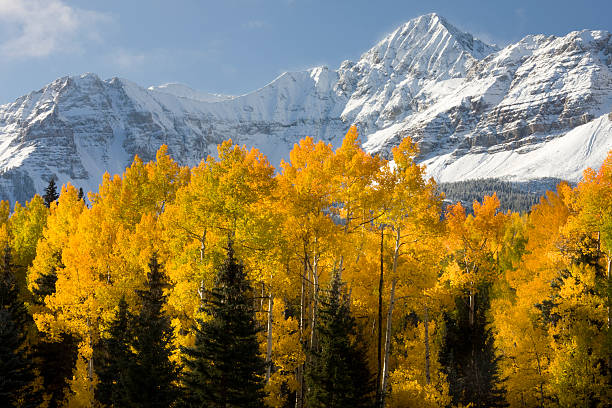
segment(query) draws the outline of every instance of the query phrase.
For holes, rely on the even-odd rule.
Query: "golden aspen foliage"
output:
[[[26,268],[30,265],[36,254],[36,247],[38,240],[42,237],[42,233],[49,211],[44,204],[44,200],[36,194],[24,207],[17,202],[15,205],[14,211],[9,221],[12,235],[12,247],[14,251],[14,261],[18,266]]]
[[[274,312],[274,325],[272,334],[273,340],[273,345],[272,360],[275,370],[271,375],[270,381],[266,386],[266,390],[268,395],[266,402],[269,406],[276,407],[285,407],[287,402],[284,394],[288,391],[293,393],[297,388],[297,382],[295,376],[295,372],[298,366],[304,363],[306,358],[303,348],[299,342],[298,321],[294,316],[285,316],[286,304],[280,300],[275,300]],[[266,344],[263,340],[261,344]]]
[[[561,406],[589,405],[594,406],[606,406],[612,404],[612,388],[609,383],[612,363],[612,334],[610,329],[611,315],[610,305],[611,289],[610,275],[612,267],[611,239],[612,225],[612,151],[597,172],[592,169],[585,170],[583,179],[572,192],[564,197],[569,210],[568,222],[562,229],[564,241],[559,250],[566,265],[554,282],[554,292],[550,304],[550,315],[555,319],[549,330],[553,352],[550,370],[551,378],[547,388],[556,398]]]
[[[11,215],[10,208],[10,204],[7,200],[4,200],[0,201],[0,225],[4,225],[8,223],[10,215]]]
[[[192,170],[189,182],[177,191],[175,200],[166,209],[160,220],[163,226],[162,237],[168,258],[166,268],[168,275],[174,283],[168,302],[185,332],[193,323],[193,318],[201,302],[201,291],[213,286],[214,265],[222,259],[228,238],[233,240],[237,255],[245,263],[253,281],[264,279],[265,252],[273,249],[275,221],[270,209],[274,186],[273,173],[274,169],[257,149],[248,150],[226,141],[218,147],[218,159],[210,157]]]
[[[449,207],[446,214],[447,236],[447,249],[454,256],[450,267],[446,272],[448,280],[452,287],[460,289],[469,289],[471,294],[478,290],[478,285],[486,282],[490,283],[497,278],[499,271],[497,263],[500,252],[502,248],[505,223],[509,215],[498,212],[499,200],[496,194],[492,196],[484,196],[482,203],[474,200],[473,207],[474,214],[466,215],[465,209],[460,202]]]
[[[213,286],[215,265],[222,261],[229,239],[250,277],[260,334],[260,350],[270,367],[266,375],[267,405],[281,408],[308,391],[302,385],[305,364],[316,344],[319,298],[334,270],[340,271],[361,338],[367,342],[370,368],[380,366],[387,407],[433,407],[450,405],[449,385],[440,360],[445,313],[463,296],[474,314],[477,294],[483,284],[490,288],[491,306],[489,312],[508,404],[513,407],[550,406],[610,406],[610,386],[610,271],[612,264],[612,151],[599,170],[587,170],[576,188],[560,183],[556,192],[548,192],[528,214],[501,213],[497,194],[474,202],[470,212],[459,202],[444,209],[435,181],[426,179],[424,166],[417,164],[418,146],[408,137],[392,150],[393,161],[363,151],[356,126],[351,126],[339,147],[305,138],[296,144],[277,172],[260,151],[224,141],[216,153],[192,168],[180,167],[170,156],[167,146],[160,147],[153,162],[145,163],[137,156],[121,176],[105,174],[98,191],[89,195],[90,206],[78,198],[77,188],[65,184],[58,199],[47,209],[39,196],[11,211],[8,202],[0,202],[0,246],[10,244],[16,265],[27,269],[27,289],[37,295],[48,276],[57,278],[54,291],[35,296],[29,309],[39,330],[51,339],[66,332],[79,340],[77,361],[65,405],[73,407],[93,407],[96,370],[93,349],[123,296],[133,312],[139,307],[136,293],[145,283],[150,257],[156,253],[169,278],[166,313],[171,317],[177,345],[192,345],[194,318],[203,317],[200,307],[207,290]],[[378,360],[378,335],[381,339],[381,365]]]
[[[72,378],[68,381],[70,391],[66,396],[63,406],[67,408],[88,408],[94,406],[95,402],[94,395],[94,389],[91,384],[92,382],[88,375],[88,371],[86,358],[84,357],[85,353],[79,350],[79,354],[77,358],[76,365]]]
[[[55,292],[44,299],[44,306],[34,312],[34,318],[40,330],[52,336],[62,333],[69,333],[80,340],[78,361],[85,362],[86,368],[78,365],[72,395],[77,400],[91,398],[95,381],[95,363],[92,356],[92,347],[99,337],[104,321],[110,317],[120,297],[125,294],[127,299],[134,299],[134,290],[142,287],[146,277],[143,266],[152,252],[158,249],[161,239],[157,239],[157,218],[168,200],[173,200],[175,192],[187,180],[186,171],[181,169],[168,156],[163,146],[157,154],[158,162],[145,164],[137,157],[123,175],[111,177],[106,173],[98,193],[90,194],[91,208],[87,208],[73,186],[63,187],[57,204],[52,204],[50,220],[38,246],[39,250],[29,274],[29,286],[35,289],[37,277],[47,274],[54,274],[57,278]],[[85,394],[77,390],[88,389]]]
[[[438,327],[435,319],[431,319],[428,328],[430,339],[430,380],[427,382],[425,364],[425,329],[423,320],[411,328],[405,328],[396,334],[393,351],[396,367],[390,374],[389,382],[392,392],[389,398],[389,407],[432,407],[446,406],[451,402],[448,393],[448,386],[445,375],[441,371],[441,367],[437,359],[439,344],[435,340]]]
[[[85,207],[85,203],[78,199],[78,191],[70,184],[62,187],[61,193],[57,201],[51,204],[50,209],[50,214],[46,221],[46,224],[42,232],[42,238],[38,243],[36,249],[36,256],[31,267],[28,269],[28,287],[30,291],[34,292],[39,289],[37,280],[46,275],[50,275],[55,274],[56,269],[61,266],[61,254],[63,249],[67,243],[69,235],[76,231],[77,221],[81,213]]]
[[[569,193],[567,184],[560,185],[557,192],[548,192],[541,198],[540,203],[533,207],[520,232],[515,227],[513,233],[519,235],[525,234],[526,241],[519,261],[515,268],[507,263],[505,273],[505,281],[509,287],[508,293],[492,301],[492,312],[497,333],[496,344],[504,358],[499,362],[502,373],[507,379],[507,399],[511,406],[524,407],[543,405],[550,398],[545,386],[549,380],[549,369],[552,353],[548,329],[548,323],[542,313],[542,306],[552,295],[551,283],[566,265],[558,249],[562,244],[563,240],[561,232],[569,214],[564,198]],[[517,242],[506,241],[506,246],[516,246]]]

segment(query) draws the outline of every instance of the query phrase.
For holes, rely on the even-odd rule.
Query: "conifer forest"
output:
[[[415,161],[419,148],[407,137],[393,150],[392,161],[363,151],[355,127],[350,128],[339,148],[306,137],[293,147],[288,160],[275,169],[258,150],[234,145],[230,139],[218,146],[218,154],[192,168],[179,166],[162,145],[153,162],[145,163],[136,156],[122,175],[105,175],[97,192],[84,192],[74,185],[56,186],[52,178],[47,189],[26,203],[0,203],[0,407],[254,407],[331,408],[352,407],[608,407],[612,405],[611,271],[612,267],[612,151],[599,169],[587,169],[576,186],[561,182],[520,213],[501,208],[497,194],[483,195],[468,205],[444,202],[446,196]]]

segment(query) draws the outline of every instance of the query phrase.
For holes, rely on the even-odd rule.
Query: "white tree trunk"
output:
[[[381,388],[381,400],[380,407],[383,408],[385,407],[385,398],[388,378],[389,366],[390,348],[392,325],[392,318],[395,301],[395,291],[397,280],[397,278],[393,278],[391,286],[391,290],[388,311],[387,316],[387,320],[385,338],[385,347],[383,365],[383,370]]]
[[[401,229],[398,225],[396,229],[395,245],[393,258],[392,273],[392,283],[387,318],[384,352],[383,366],[383,370],[381,382],[380,401],[380,407],[385,408],[385,398],[388,379],[390,348],[390,343],[392,327],[392,318],[395,301],[395,290],[398,279],[397,275],[397,271],[399,256],[399,252],[401,245]]]
[[[426,305],[425,310],[424,330],[425,352],[425,364],[426,384],[430,384],[431,380],[430,373],[430,360],[429,337],[429,333],[428,324],[429,322],[428,309]]]
[[[319,257],[316,254],[313,258],[312,274],[313,280],[313,300],[311,320],[311,329],[310,348],[311,350],[316,347],[316,336],[315,334],[316,330],[317,316],[318,302],[319,284],[318,261]]]
[[[266,362],[267,366],[266,371],[266,378],[265,376],[266,383],[269,383],[271,375],[272,359],[272,340],[273,318],[273,313],[274,299],[272,291],[270,291],[269,296],[268,312],[267,331],[267,339]]]
[[[305,253],[303,263],[303,272],[301,282],[300,305],[299,330],[299,336],[300,344],[303,344],[304,335],[304,331],[306,300],[305,286],[308,267],[308,260],[307,253]],[[297,368],[296,377],[297,384],[296,397],[296,401],[295,408],[303,408],[304,374],[304,365],[300,364]]]

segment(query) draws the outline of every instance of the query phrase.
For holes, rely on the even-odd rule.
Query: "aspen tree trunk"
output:
[[[537,367],[538,371],[538,375],[540,376],[539,386],[540,398],[540,407],[543,407],[544,402],[543,383],[543,376],[541,367],[540,358],[535,341],[533,337],[534,336],[530,334],[530,338],[534,348],[534,353],[536,357]]]
[[[612,287],[610,279],[611,275],[612,263],[612,257],[609,252],[607,255],[607,290],[608,314],[607,318],[608,338],[609,340],[612,336],[612,333],[610,332],[611,328],[611,318],[612,320],[611,311],[611,299]],[[608,360],[608,371],[612,373],[612,353],[608,350],[609,355]]]
[[[343,266],[344,254],[341,254],[340,257],[338,272],[339,279],[341,280],[342,278]],[[344,227],[344,234],[346,235],[348,234],[348,230],[350,217],[347,217],[347,222]]]
[[[316,336],[315,334],[318,304],[319,282],[318,264],[319,256],[315,255],[314,257],[312,274],[313,278],[313,300],[311,320],[311,331],[310,346],[310,350],[313,350],[316,346]]]
[[[469,299],[469,320],[470,326],[474,326],[474,313],[475,309],[474,305],[475,301],[474,297],[474,293],[472,285],[470,286]]]
[[[263,282],[261,282],[261,290],[259,310],[261,312],[263,312],[263,307],[265,295],[265,283]]]
[[[202,236],[200,240],[201,244],[200,249],[200,261],[203,262],[204,255],[206,246],[205,247],[205,242],[207,231],[207,230],[205,227]]]
[[[267,330],[267,339],[266,362],[267,366],[266,371],[266,375],[265,379],[266,383],[269,383],[271,374],[272,358],[272,339],[273,317],[273,312],[274,300],[273,293],[270,289],[269,296]]]
[[[426,384],[430,384],[431,380],[430,373],[430,358],[429,339],[429,335],[428,322],[429,324],[428,307],[425,305],[424,335],[425,347],[425,364]]]
[[[389,367],[390,345],[392,326],[392,318],[395,301],[395,290],[397,282],[397,270],[399,255],[401,236],[401,229],[397,226],[392,269],[392,283],[387,318],[385,338],[385,342],[383,366],[380,399],[380,407],[385,408],[385,397],[386,393]]]
[[[607,256],[607,274],[608,298],[608,313],[607,324],[608,330],[610,330],[611,324],[611,319],[612,319],[610,303],[611,299],[610,298],[612,290],[611,287],[611,281],[610,281],[612,265],[612,257],[609,253]]]
[[[303,345],[304,334],[305,310],[306,305],[305,292],[306,275],[308,268],[308,257],[305,251],[303,263],[303,272],[301,282],[300,305],[299,330],[299,340],[301,345]],[[304,364],[300,364],[297,368],[296,378],[297,382],[296,399],[295,408],[303,408],[304,375]]]
[[[198,289],[198,294],[201,302],[205,301],[204,300],[205,290],[204,282],[203,278],[200,282],[200,286]]]
[[[474,282],[474,277],[473,275],[470,282],[469,293],[469,322],[471,328],[474,324],[475,306]],[[472,269],[472,274],[475,274],[475,266],[473,266]]]
[[[205,250],[206,248],[205,241],[207,232],[207,228],[204,228],[201,239],[200,240],[201,243],[200,248],[200,262],[203,263]],[[198,292],[200,299],[201,302],[203,302],[205,293],[204,280],[202,279],[200,283],[200,288],[199,286]]]
[[[391,334],[392,324],[392,317],[395,301],[395,291],[397,280],[395,277],[392,281],[390,298],[388,311],[387,316],[386,330],[385,337],[385,347],[383,365],[383,369],[380,398],[380,407],[383,408],[385,407],[385,400],[388,376],[389,367],[390,345]]]
[[[383,249],[384,237],[384,226],[381,226],[380,256],[380,277],[379,282],[378,305],[378,322],[377,345],[377,373],[376,382],[377,386],[376,397],[376,403],[379,407],[381,395],[381,389],[382,357],[382,296],[384,281]]]
[[[94,391],[94,387],[93,383],[94,373],[93,349],[93,331],[91,327],[91,322],[89,317],[87,317],[86,322],[87,326],[89,330],[88,337],[88,345],[92,353],[89,357],[87,361],[87,370],[88,384],[90,391],[93,395]]]

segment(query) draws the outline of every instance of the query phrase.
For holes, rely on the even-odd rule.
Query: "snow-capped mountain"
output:
[[[167,144],[173,157],[185,164],[193,165],[216,151],[216,145],[225,139],[259,148],[277,165],[299,139],[308,136],[338,145],[351,123],[358,124],[364,149],[385,154],[406,135],[418,141],[429,173],[441,182],[487,177],[497,177],[520,181],[546,176],[576,180],[586,166],[599,166],[612,145],[612,35],[608,32],[584,30],[561,37],[533,35],[500,50],[458,30],[436,13],[415,18],[392,32],[355,62],[345,61],[337,70],[323,67],[283,74],[262,88],[241,96],[206,94],[177,83],[145,88],[120,78],[102,80],[93,74],[60,78],[47,86],[0,107],[0,197],[21,201],[44,189],[50,177],[58,177],[60,184],[68,181],[87,190],[96,190],[104,172],[121,173],[137,153],[144,160],[152,159],[160,144]]]

